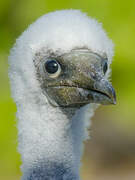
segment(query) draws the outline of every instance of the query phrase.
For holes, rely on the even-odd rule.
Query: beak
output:
[[[73,55],[73,63],[74,61],[76,66],[77,62],[79,64],[77,69],[76,72],[74,69],[74,73],[73,75],[74,79],[72,81],[73,85],[83,89],[83,93],[79,93],[82,95],[80,95],[84,102],[94,103],[106,105],[111,104],[116,104],[116,96],[115,91],[111,84],[107,79],[102,72],[101,65],[102,61],[103,63],[105,59],[98,55],[88,51],[80,52],[82,51],[77,51],[75,57]],[[74,58],[77,58],[76,63]],[[78,71],[79,68],[80,71]]]

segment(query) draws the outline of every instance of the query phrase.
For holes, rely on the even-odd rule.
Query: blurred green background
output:
[[[112,81],[117,93],[117,106],[103,106],[98,109],[93,119],[93,123],[91,129],[91,140],[86,143],[81,173],[84,180],[103,180],[119,179],[126,180],[135,179],[135,109],[135,0],[130,0],[126,1],[120,0],[43,0],[0,0],[0,180],[18,180],[21,174],[19,167],[21,163],[20,156],[16,151],[17,143],[16,116],[15,118],[16,107],[11,97],[8,75],[8,62],[7,62],[9,51],[16,39],[25,29],[28,25],[34,21],[40,16],[46,13],[60,9],[66,9],[71,8],[80,9],[96,19],[100,22],[102,22],[104,27],[108,34],[115,44],[115,54],[112,66],[113,70],[112,77]]]

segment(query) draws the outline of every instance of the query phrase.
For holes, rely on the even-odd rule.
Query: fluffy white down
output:
[[[52,108],[48,103],[46,97],[42,93],[41,89],[37,80],[33,60],[34,54],[42,49],[50,50],[54,52],[58,51],[62,53],[68,52],[75,48],[87,48],[102,55],[106,53],[110,64],[111,63],[113,52],[113,46],[112,41],[108,38],[101,25],[96,20],[89,17],[84,13],[83,13],[78,10],[63,10],[49,13],[41,17],[28,28],[17,40],[15,45],[11,51],[9,59],[10,68],[9,69],[9,74],[11,82],[12,94],[17,106],[17,116],[19,120],[18,124],[19,134],[19,150],[22,155],[23,165],[23,172],[27,171],[27,169],[31,168],[33,162],[38,159],[42,159],[42,156],[48,153],[48,158],[54,157],[60,159],[68,156],[67,159],[72,161],[73,156],[71,147],[76,145],[72,142],[71,131],[68,131],[69,135],[65,141],[64,134],[71,125],[70,124],[60,110]],[[79,138],[76,134],[75,140],[77,145],[81,147],[84,136],[85,122],[78,119],[78,128],[76,127],[72,133],[79,134]],[[87,110],[91,112],[86,119],[92,116],[92,110]],[[61,154],[60,158],[56,154]],[[60,147],[62,149],[57,149],[56,147]],[[81,160],[79,156],[77,161]],[[62,158],[63,152],[65,153]],[[83,130],[79,130],[80,127]],[[64,152],[65,148],[67,152]]]

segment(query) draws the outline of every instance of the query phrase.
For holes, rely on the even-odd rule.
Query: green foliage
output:
[[[135,120],[134,122],[135,112],[134,110],[135,104],[135,49],[134,51],[135,43],[135,22],[134,24],[135,16],[135,1],[131,0],[126,1],[118,0],[68,0],[37,0],[0,0],[0,84],[0,119],[1,123],[0,130],[0,163],[0,179],[8,180],[17,179],[20,173],[19,170],[19,156],[16,152],[16,139],[17,133],[15,125],[15,116],[16,108],[10,96],[10,92],[8,76],[8,66],[7,59],[9,51],[16,39],[26,27],[40,16],[46,13],[60,9],[80,9],[89,15],[99,20],[98,21],[103,23],[103,27],[107,30],[108,34],[115,44],[115,52],[114,61],[112,66],[113,70],[112,79],[114,87],[116,88],[118,104],[114,107],[104,107],[104,110],[109,112],[115,118],[114,122],[118,125],[122,127],[125,131],[129,131],[134,130]]]

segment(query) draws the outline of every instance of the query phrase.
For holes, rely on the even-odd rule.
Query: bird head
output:
[[[105,54],[102,56],[96,53],[92,52],[88,49],[74,49],[69,52],[61,55],[49,54],[49,57],[43,57],[37,67],[38,76],[40,80],[42,89],[48,100],[52,105],[56,106],[69,107],[73,107],[82,106],[90,103],[107,104],[115,104],[116,102],[115,92],[112,86],[105,77],[108,69],[108,60]]]
[[[101,25],[96,20],[89,17],[77,10],[64,10],[62,11],[57,11],[43,16],[29,27],[17,41],[11,58],[12,59],[19,59],[15,65],[11,62],[12,66],[15,66],[15,71],[22,76],[17,82],[23,79],[24,84],[28,86],[26,89],[32,94],[36,91],[37,81],[43,94],[51,105],[63,107],[79,107],[90,103],[105,104],[116,104],[116,99],[115,92],[111,84],[108,80],[113,53],[113,45],[111,41],[107,36]],[[14,58],[15,54],[18,57]],[[21,57],[22,53],[24,57]]]

